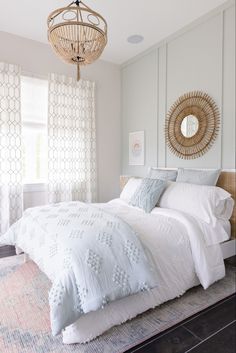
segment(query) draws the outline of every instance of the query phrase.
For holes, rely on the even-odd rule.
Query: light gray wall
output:
[[[82,78],[92,80],[96,82],[96,119],[97,131],[98,183],[98,193],[99,201],[107,201],[117,196],[119,192],[120,158],[120,66],[99,60],[93,64],[81,69],[81,74]],[[55,55],[49,45],[23,38],[0,31],[0,61],[18,64],[22,67],[22,71],[29,74],[45,77],[51,72],[75,76],[76,74],[76,69],[73,65],[65,64]],[[41,204],[47,202],[46,195],[33,191],[28,193],[25,203],[27,207],[39,203]]]
[[[134,173],[133,175],[140,174],[145,174],[145,167],[139,166],[128,166],[128,132],[134,131],[145,130],[146,150],[146,154],[145,159],[146,165],[156,165],[157,161],[157,155],[152,151],[156,151],[157,131],[157,82],[158,60],[157,51],[155,50],[149,54],[143,57],[139,60],[124,68],[122,72],[122,87],[123,107],[122,132],[123,163],[126,167],[125,171],[127,174]]]
[[[172,167],[215,168],[221,167],[227,169],[235,168],[235,6],[231,0],[229,2],[166,40],[144,54],[125,64],[122,68],[122,173],[143,176],[146,172],[149,166]],[[207,92],[216,102],[221,112],[221,131],[213,147],[203,156],[194,160],[183,160],[172,154],[165,144],[164,131],[165,116],[169,108],[180,95],[193,90],[201,90]],[[144,167],[128,166],[128,133],[137,130],[144,130],[146,134],[146,162]]]

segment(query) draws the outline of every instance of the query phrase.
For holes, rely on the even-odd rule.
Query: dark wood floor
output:
[[[186,320],[166,331],[159,334],[136,347],[129,350],[125,353],[189,353],[236,353],[236,294],[231,296]],[[226,260],[226,264],[236,267],[236,256]]]
[[[189,353],[236,353],[236,294],[235,294],[212,306],[200,313],[188,319],[166,331],[150,339],[136,347],[126,352],[127,353]],[[14,247],[5,246],[0,248],[0,257],[15,255],[15,251]],[[230,263],[235,265],[235,256]]]
[[[194,353],[236,353],[236,295],[234,295],[222,301],[174,327],[160,334],[138,346],[126,352],[127,353],[185,353],[189,352]]]

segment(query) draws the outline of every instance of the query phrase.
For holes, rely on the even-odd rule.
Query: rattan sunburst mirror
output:
[[[212,98],[206,93],[199,91],[193,91],[185,94],[178,98],[176,102],[171,107],[166,117],[165,132],[166,142],[171,151],[179,157],[185,159],[194,159],[199,157],[208,151],[213,144],[218,134],[220,123],[220,116],[218,107]]]

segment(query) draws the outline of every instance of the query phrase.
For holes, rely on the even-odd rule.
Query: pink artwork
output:
[[[144,131],[136,131],[138,132],[133,132],[129,134],[129,165],[144,165]]]

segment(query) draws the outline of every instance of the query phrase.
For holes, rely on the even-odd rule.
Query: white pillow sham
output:
[[[131,177],[133,178],[130,178],[124,187],[120,195],[120,199],[128,203],[130,203],[132,197],[137,190],[140,186],[142,181],[142,178],[137,178]]]
[[[202,185],[173,182],[168,182],[168,185],[163,194],[159,202],[159,207],[178,210],[189,214],[211,225],[215,226],[218,219],[229,220],[232,214],[234,205],[234,201],[229,193],[219,187]]]

